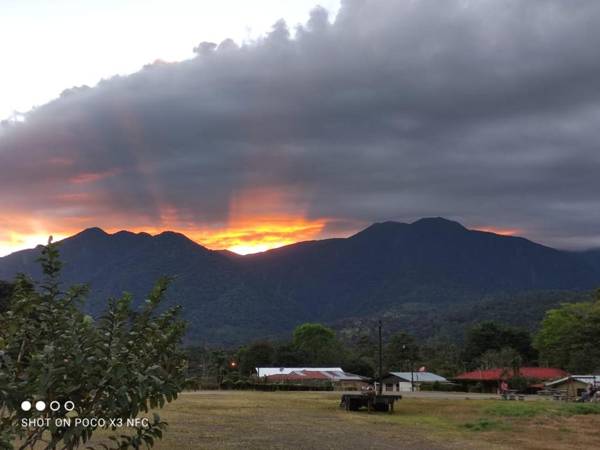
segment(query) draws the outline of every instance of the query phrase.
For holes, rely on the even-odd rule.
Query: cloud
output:
[[[600,124],[600,65],[596,43],[600,41],[600,3],[595,1],[435,0],[346,0],[334,19],[321,8],[313,9],[307,23],[292,30],[280,20],[264,38],[238,45],[231,41],[198,44],[195,58],[177,63],[156,62],[129,76],[106,79],[93,88],[68,89],[60,98],[26,114],[24,122],[5,124],[0,132],[0,203],[7,213],[74,228],[80,223],[125,228],[162,225],[182,229],[226,227],[237,198],[248,198],[244,209],[251,218],[264,212],[259,199],[253,203],[247,192],[277,191],[280,201],[269,204],[269,216],[295,216],[326,223],[323,233],[385,219],[410,220],[421,216],[444,215],[473,227],[522,230],[529,237],[555,246],[572,247],[600,246],[600,157],[597,135]]]

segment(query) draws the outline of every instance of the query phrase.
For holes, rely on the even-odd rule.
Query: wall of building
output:
[[[334,382],[334,390],[349,391],[359,391],[364,388],[365,388],[370,384],[365,381],[351,380],[353,381],[347,380],[343,380],[345,381]]]
[[[566,390],[569,397],[579,397],[583,391],[587,388],[588,385],[579,381],[575,380],[568,380],[567,382],[557,385],[553,386],[554,389],[562,390]]]
[[[400,381],[396,379],[388,379],[383,381],[383,387],[382,391],[385,393],[404,392],[411,392],[411,383],[409,382]],[[415,382],[415,390],[418,390],[418,386]]]

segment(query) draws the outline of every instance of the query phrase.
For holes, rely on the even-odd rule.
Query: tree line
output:
[[[345,371],[369,377],[378,377],[378,342],[369,336],[361,336],[352,343],[339,341],[333,329],[318,323],[306,323],[296,327],[289,340],[275,341],[261,340],[230,350],[193,347],[188,349],[189,366],[192,374],[206,380],[212,377],[220,381],[235,381],[250,377],[257,367],[342,367]],[[412,336],[404,332],[398,332],[385,339],[383,347],[383,372],[417,370],[424,366],[429,371],[450,377],[464,371],[483,366],[495,367],[517,359],[521,363],[533,363],[537,355],[528,332],[492,322],[485,322],[473,327],[468,331],[464,346],[439,339],[434,339],[421,343]]]
[[[422,341],[404,332],[399,332],[385,338],[383,349],[383,371],[410,371],[425,367],[427,371],[450,377],[469,370],[500,368],[517,369],[524,366],[558,367],[573,373],[589,374],[600,371],[600,290],[598,290],[593,301],[567,304],[547,311],[535,335],[524,329],[492,321],[478,323],[468,328],[461,343],[438,337]],[[351,342],[345,342],[339,339],[333,329],[318,323],[304,323],[295,329],[289,339],[277,340],[260,340],[232,349],[218,349],[202,347],[192,347],[187,349],[191,374],[205,380],[213,378],[219,383],[246,379],[253,374],[255,367],[322,367],[341,366],[345,371],[369,377],[378,377],[378,343],[371,335],[358,336]]]

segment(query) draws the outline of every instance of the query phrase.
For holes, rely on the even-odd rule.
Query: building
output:
[[[571,375],[544,384],[546,389],[553,389],[566,391],[567,396],[571,398],[580,397],[590,384],[600,386],[600,375]]]
[[[450,382],[444,377],[428,372],[390,372],[383,377],[382,382],[382,393],[403,392],[411,392],[413,385],[415,391],[420,390],[422,385],[425,384],[441,383],[450,384]]]
[[[502,381],[508,381],[515,377],[521,377],[528,380],[528,391],[534,392],[543,388],[543,382],[559,379],[568,376],[567,372],[561,369],[555,368],[527,367],[522,367],[515,373],[513,369],[503,368],[495,368],[491,369],[466,372],[454,377],[455,381],[460,383],[470,390],[476,390],[482,392],[497,392]]]
[[[359,390],[369,384],[369,379],[365,377],[343,371],[341,367],[334,367],[332,368],[256,368],[258,377],[268,383],[287,383],[291,384],[320,385],[331,384],[336,390]]]
[[[288,374],[292,372],[305,371],[303,370],[316,371],[342,371],[341,367],[256,367],[255,370],[258,377],[261,378],[268,376],[279,374]]]

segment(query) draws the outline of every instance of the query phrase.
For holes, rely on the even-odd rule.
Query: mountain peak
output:
[[[433,228],[433,227],[441,229],[441,228],[461,230],[467,230],[463,225],[458,222],[454,221],[441,217],[425,217],[427,218],[422,218],[412,223],[410,225],[422,228],[426,227],[429,228]]]
[[[155,235],[153,238],[161,243],[170,245],[175,244],[183,244],[195,247],[201,249],[205,251],[209,251],[207,248],[199,244],[188,237],[184,234],[178,232],[170,231],[164,231],[159,234]]]
[[[373,224],[356,234],[355,236],[371,235],[375,233],[385,235],[403,230],[414,229],[439,232],[448,230],[449,231],[468,231],[462,224],[442,217],[429,217],[423,218],[409,224],[401,222],[392,221],[378,222]]]
[[[182,239],[189,240],[189,238],[183,234],[178,232],[170,231],[166,230],[154,236],[157,238],[172,239]]]
[[[90,227],[92,228],[87,228],[73,236],[71,237],[102,237],[109,236],[109,234],[102,229],[98,227]]]

